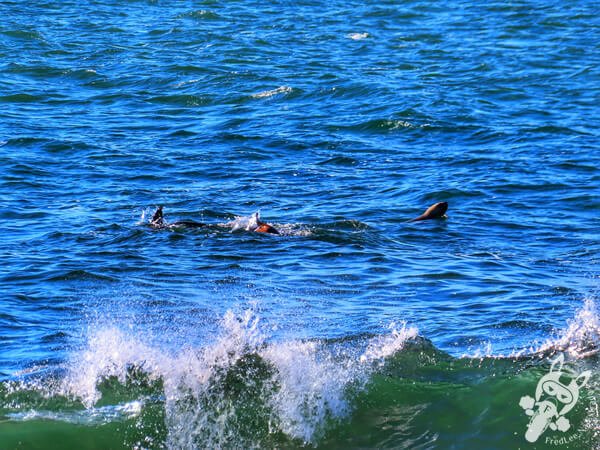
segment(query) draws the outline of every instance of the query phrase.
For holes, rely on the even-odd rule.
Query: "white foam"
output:
[[[411,123],[406,121],[400,120],[387,120],[386,122],[386,126],[389,127],[390,132],[391,131],[396,130],[402,128],[411,128],[415,126]]]
[[[136,225],[145,225],[147,224],[146,219],[146,217],[149,211],[147,209],[143,209],[145,210],[142,210],[140,218]]]
[[[228,311],[222,319],[219,333],[213,341],[199,348],[190,347],[180,348],[176,351],[160,348],[159,340],[136,333],[129,327],[105,326],[90,329],[86,345],[79,351],[75,352],[66,364],[66,375],[60,378],[58,386],[46,387],[48,396],[62,395],[82,403],[87,410],[66,413],[42,411],[12,414],[12,420],[50,419],[78,423],[102,423],[112,420],[124,420],[138,415],[143,408],[144,398],[115,406],[97,407],[102,395],[99,388],[105,378],[114,377],[123,385],[133,373],[141,373],[150,381],[160,381],[156,386],[162,385],[167,433],[166,448],[217,448],[225,446],[251,447],[260,446],[261,442],[246,442],[254,436],[245,436],[239,429],[240,399],[231,395],[231,375],[240,379],[241,390],[248,389],[253,400],[266,406],[261,419],[267,421],[271,433],[280,433],[309,444],[314,443],[328,422],[345,417],[351,409],[349,392],[364,387],[370,375],[384,360],[402,349],[407,340],[417,336],[417,330],[404,324],[390,327],[390,333],[362,341],[366,349],[361,356],[356,354],[356,343],[352,344],[350,351],[319,340],[292,340],[271,343],[261,330],[259,318],[251,309],[238,314]],[[28,388],[41,389],[42,385]]]
[[[194,84],[202,81],[202,79],[190,79],[192,80],[188,80],[180,82],[175,85],[176,88],[179,88],[190,84]]]
[[[251,95],[251,97],[256,99],[265,98],[269,98],[279,94],[287,94],[291,93],[293,89],[291,87],[287,86],[281,86],[277,88],[276,89],[268,90],[256,93]]]
[[[268,347],[260,354],[276,368],[275,380],[279,388],[270,399],[271,406],[275,412],[278,427],[287,435],[309,443],[320,430],[328,417],[338,418],[348,413],[348,405],[344,395],[346,387],[353,379],[353,372],[349,365],[335,363],[331,355],[319,354],[319,346],[317,342],[289,342]]]
[[[282,224],[276,223],[272,225],[278,230],[280,235],[285,236],[309,237],[314,234],[313,230],[309,226],[302,224],[297,223],[295,224]]]
[[[115,377],[123,384],[126,379],[128,368],[132,366],[141,368],[151,376],[160,376],[164,358],[159,350],[148,346],[131,337],[118,328],[112,327],[95,331],[88,339],[87,347],[81,352],[74,355],[68,363],[68,373],[63,382],[61,394],[78,397],[87,408],[92,408],[102,396],[96,387],[103,378]]]
[[[490,341],[486,341],[473,350],[467,353],[463,353],[460,357],[461,358],[478,359],[482,360],[486,358],[493,358],[498,356],[494,354],[493,346]]]
[[[390,334],[379,336],[372,338],[360,359],[361,363],[368,363],[377,362],[381,364],[385,358],[389,357],[401,350],[407,341],[418,337],[418,330],[414,327],[408,327],[406,323],[402,322],[399,326],[394,323],[389,325]]]
[[[144,401],[137,400],[117,405],[112,405],[100,407],[94,407],[83,410],[71,411],[29,410],[24,412],[6,414],[7,419],[15,421],[48,420],[57,421],[80,425],[101,425],[118,421],[128,420],[137,417],[141,413]]]
[[[350,33],[346,35],[349,38],[353,40],[362,40],[367,38],[368,36],[369,38],[369,33],[364,32],[362,33]]]
[[[240,230],[250,231],[254,231],[259,226],[260,216],[260,211],[258,211],[249,216],[237,216],[234,220],[227,223],[225,225],[231,228],[233,232]]]
[[[574,318],[567,321],[567,327],[559,333],[559,337],[554,339],[550,339],[537,350],[539,352],[545,352],[551,350],[566,352],[572,357],[579,358],[590,356],[597,353],[600,349],[600,317],[598,309],[594,301],[590,298],[585,300],[582,308],[577,311]]]

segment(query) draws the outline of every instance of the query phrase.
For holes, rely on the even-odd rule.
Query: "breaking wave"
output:
[[[180,346],[176,349],[162,347],[157,339],[134,332],[127,326],[91,326],[84,345],[59,367],[36,368],[18,378],[0,383],[0,418],[13,423],[35,423],[51,420],[99,431],[104,424],[117,423],[131,431],[124,439],[123,448],[190,448],[326,447],[332,442],[348,441],[363,447],[388,447],[392,442],[428,446],[466,445],[469,425],[481,421],[493,423],[507,406],[516,406],[524,392],[531,392],[545,368],[550,353],[563,352],[574,371],[598,367],[597,353],[589,351],[598,345],[598,314],[593,302],[587,301],[560,337],[532,353],[502,357],[493,355],[455,358],[437,349],[414,328],[405,323],[391,324],[387,333],[379,335],[363,335],[338,339],[274,340],[254,310],[224,313],[214,340],[199,346]],[[593,401],[600,391],[597,373],[591,379],[580,410],[570,419],[582,429],[580,438],[585,445],[594,441],[599,420]],[[528,418],[524,414],[515,425],[513,416],[505,418],[507,430],[524,431]],[[438,421],[452,421],[453,432],[447,435],[437,432],[442,425]],[[455,408],[464,408],[464,422],[453,422]],[[362,432],[365,419],[377,433]],[[410,435],[416,429],[432,432]],[[495,403],[488,404],[491,394]]]
[[[350,414],[352,393],[363,389],[377,364],[401,349],[408,340],[417,337],[417,330],[402,324],[391,329],[389,335],[367,338],[360,343],[361,353],[353,346],[342,343],[338,345],[319,340],[271,342],[261,329],[258,316],[250,310],[238,315],[228,311],[222,319],[221,332],[214,342],[200,348],[183,348],[174,352],[154,346],[118,327],[104,327],[91,332],[83,349],[74,353],[63,369],[60,377],[6,383],[4,396],[9,398],[19,392],[32,390],[41,398],[61,398],[78,410],[69,412],[37,410],[15,403],[5,413],[10,420],[52,419],[74,423],[97,423],[110,419],[138,417],[145,404],[159,398],[164,404],[167,448],[209,448],[222,447],[233,441],[250,448],[264,443],[256,434],[280,435],[299,443],[312,443],[322,433],[327,422],[338,420]],[[109,387],[136,392],[135,398],[122,397],[116,405],[104,405],[105,396],[119,398]]]

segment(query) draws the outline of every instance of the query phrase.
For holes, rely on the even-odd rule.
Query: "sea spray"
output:
[[[558,352],[564,352],[573,358],[584,358],[598,354],[600,347],[600,314],[594,298],[587,298],[576,312],[574,318],[567,319],[565,328],[557,330],[554,337],[547,340],[537,348],[531,346],[528,351],[531,353],[542,355],[552,354]],[[525,349],[514,353],[513,356],[523,355],[528,352]]]
[[[74,354],[67,363],[67,373],[62,386],[62,394],[77,397],[86,408],[92,408],[102,397],[97,385],[104,379],[114,377],[123,385],[132,367],[145,372],[148,376],[156,378],[161,374],[164,361],[159,350],[146,345],[115,327],[99,329],[89,336],[86,348],[82,351]]]
[[[583,305],[577,312],[574,318],[567,321],[567,327],[560,338],[546,345],[553,346],[559,350],[567,352],[572,356],[577,357],[583,357],[590,356],[597,353],[600,348],[600,316],[597,305],[591,297],[584,301]]]
[[[377,336],[369,340],[368,345],[360,360],[363,363],[377,362],[381,364],[384,359],[401,350],[406,342],[411,339],[415,339],[418,335],[418,329],[415,327],[408,327],[406,323],[397,324],[393,322],[388,327],[390,333],[385,335]]]
[[[406,341],[417,336],[417,329],[405,326],[391,326],[389,335],[367,338],[358,347],[364,351],[328,344],[321,340],[270,342],[259,326],[259,317],[250,309],[238,315],[229,310],[222,319],[220,331],[214,341],[200,348],[186,347],[175,352],[145,343],[143,337],[115,327],[94,329],[88,338],[86,346],[69,360],[61,388],[62,394],[77,398],[90,411],[102,400],[101,385],[111,378],[124,385],[139,376],[161,388],[167,432],[165,443],[168,448],[222,447],[232,443],[237,446],[252,447],[263,445],[270,439],[291,439],[300,443],[314,443],[322,434],[330,421],[337,421],[348,416],[352,409],[350,392],[360,391],[367,385],[371,372],[381,365],[383,360],[401,350]]]
[[[88,433],[102,433],[106,425],[120,427],[123,448],[204,448],[325,447],[341,438],[360,446],[377,447],[398,441],[397,431],[424,446],[471,442],[462,439],[475,424],[496,433],[491,425],[499,420],[505,433],[495,437],[510,442],[514,433],[523,433],[527,418],[516,424],[506,408],[518,407],[519,398],[532,390],[544,369],[546,358],[533,354],[518,357],[480,356],[476,358],[454,358],[438,350],[412,327],[404,323],[391,324],[388,332],[378,335],[362,335],[343,339],[273,340],[254,309],[237,313],[226,311],[212,340],[202,345],[182,345],[183,337],[174,341],[161,340],[161,332],[143,333],[133,327],[98,324],[89,328],[86,343],[59,368],[37,371],[23,380],[8,381],[0,384],[0,416],[16,425],[50,420],[85,427]],[[597,405],[598,377],[593,374],[572,417],[578,443],[591,443],[598,423]],[[564,336],[578,336],[566,330],[594,330],[593,307],[588,304],[568,323]],[[569,360],[568,364],[577,372],[598,367],[594,355]],[[464,421],[455,420],[452,412],[459,407],[465,415]],[[451,434],[444,431],[446,422],[451,424]]]

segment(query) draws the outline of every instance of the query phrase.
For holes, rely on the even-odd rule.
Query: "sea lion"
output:
[[[446,218],[445,214],[448,208],[448,202],[439,202],[430,206],[424,213],[419,216],[415,218],[410,220],[409,222],[419,221],[433,219]]]
[[[261,221],[259,212],[254,212],[251,216],[247,217],[238,217],[233,221],[228,224],[228,225],[232,226],[232,231],[242,230],[263,233],[276,234],[280,234],[276,228],[269,224]]]
[[[150,222],[150,226],[154,228],[170,228],[181,227],[198,228],[209,227],[210,225],[205,223],[188,220],[177,221],[172,223],[165,222],[163,214],[163,206],[159,206],[155,212]],[[258,219],[258,213],[257,213],[251,217],[255,220],[255,224],[246,230],[261,233],[280,234],[278,230],[270,224],[263,222]]]
[[[173,222],[174,223],[166,223],[163,216],[163,206],[159,206],[155,212],[150,222],[150,225],[155,228],[161,228],[182,227],[199,228],[209,226],[204,223],[186,220]]]
[[[256,229],[252,230],[255,232],[264,233],[276,234],[280,234],[278,230],[269,224],[262,222],[258,222],[259,225]]]

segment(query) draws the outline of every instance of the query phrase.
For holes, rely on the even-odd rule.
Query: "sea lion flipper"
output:
[[[163,207],[161,204],[156,210],[150,222],[151,225],[155,227],[160,227],[164,225],[163,211]]]

